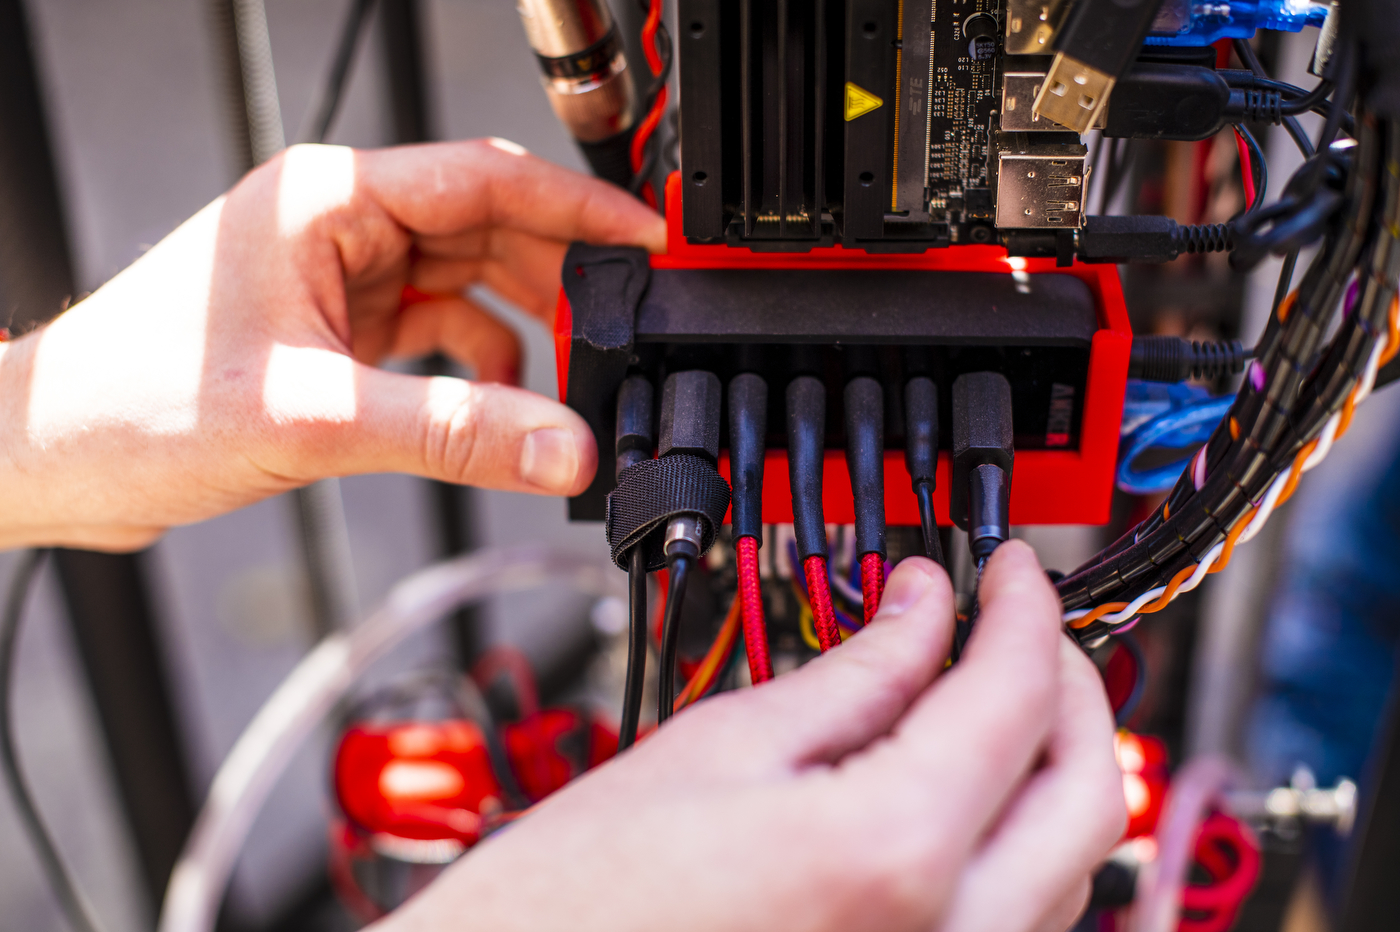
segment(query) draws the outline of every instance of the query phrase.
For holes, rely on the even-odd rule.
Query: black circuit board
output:
[[[972,40],[964,35],[962,24],[978,13],[1002,19],[999,0],[933,0],[930,88],[929,169],[927,188],[928,210],[932,221],[950,223],[956,240],[965,238],[968,226],[990,224],[993,213],[994,154],[991,149],[997,106],[996,70],[998,53],[975,59]]]

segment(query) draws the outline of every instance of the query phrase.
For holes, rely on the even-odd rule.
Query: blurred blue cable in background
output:
[[[1211,396],[1205,389],[1184,383],[1168,384],[1129,379],[1127,385],[1120,436],[1120,459],[1116,474],[1117,488],[1131,494],[1144,495],[1169,491],[1198,448],[1206,441],[1233,404],[1234,396]]]

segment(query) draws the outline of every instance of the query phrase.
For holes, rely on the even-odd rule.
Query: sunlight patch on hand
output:
[[[283,157],[278,184],[277,207],[277,226],[279,234],[286,236],[300,231],[320,215],[350,202],[355,188],[355,154],[352,148],[340,146],[302,145],[289,148]]]
[[[180,248],[176,239],[214,243],[226,199],[219,198],[182,225],[177,234],[152,249],[100,289],[92,305],[81,303],[59,317],[39,335],[30,384],[27,420],[30,437],[44,447],[104,425],[119,424],[146,435],[176,436],[196,429],[205,362],[209,302],[214,268],[214,250],[187,250],[178,263],[162,259],[168,250]],[[138,338],[133,339],[131,315],[139,310],[143,321]]]
[[[266,412],[277,422],[348,422],[354,420],[356,411],[355,363],[352,358],[330,350],[308,347],[279,345],[274,346],[268,361],[263,389],[263,401]]]

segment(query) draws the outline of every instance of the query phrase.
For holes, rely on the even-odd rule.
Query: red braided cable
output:
[[[641,169],[647,143],[664,115],[668,99],[668,90],[664,85],[658,92],[652,107],[634,134],[630,151],[630,162],[634,174]],[[651,0],[648,15],[641,30],[642,47],[650,70],[654,78],[661,74],[664,64],[657,46],[656,38],[662,15],[663,0]],[[642,189],[643,198],[654,210],[659,205],[652,185],[649,181]]]
[[[836,620],[829,588],[827,564],[826,558],[819,555],[813,555],[806,559],[803,565],[814,621],[814,626],[822,652],[826,652],[840,644],[840,635]]]
[[[658,93],[653,106],[634,134],[630,151],[631,166],[634,173],[640,170],[645,157],[645,150],[648,142],[664,115],[668,98],[668,88],[662,87]],[[642,189],[643,199],[653,208],[657,208],[657,199],[652,185],[649,181]]]
[[[735,541],[739,580],[739,597],[741,601],[742,628],[752,683],[756,685],[774,678],[769,648],[761,593],[758,557],[758,541],[755,537],[745,536]]]
[[[651,0],[647,17],[641,29],[641,35],[644,54],[653,77],[659,76],[663,68],[663,62],[659,52],[656,47],[656,37],[663,11],[663,0]]]
[[[883,556],[875,551],[864,555],[860,559],[860,567],[864,623],[869,624],[878,610],[882,598],[885,581],[884,562]]]

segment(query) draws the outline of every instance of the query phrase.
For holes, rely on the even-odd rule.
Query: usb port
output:
[[[1086,173],[1084,146],[1055,146],[1034,146],[1023,152],[1001,152],[998,161],[996,225],[1002,228],[1077,228],[1081,222]]]

